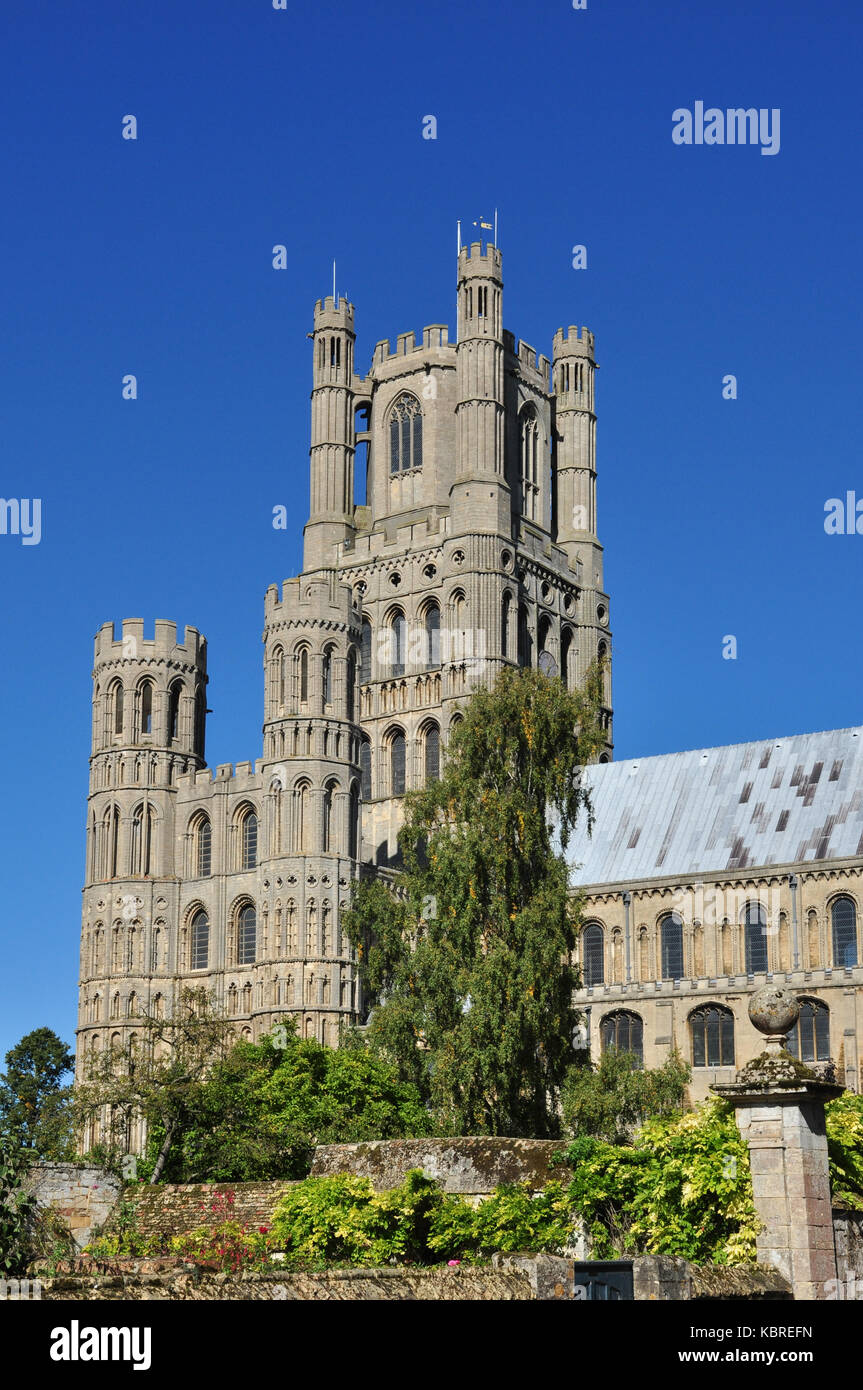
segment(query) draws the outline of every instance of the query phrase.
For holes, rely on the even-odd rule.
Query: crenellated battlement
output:
[[[376,343],[373,356],[373,368],[395,359],[418,354],[425,354],[436,349],[447,349],[455,356],[455,346],[449,344],[449,330],[446,324],[434,324],[423,327],[421,342],[417,343],[415,333],[411,331],[397,335],[397,347],[391,351],[389,339],[382,339]]]
[[[360,617],[349,588],[339,579],[333,570],[315,574],[296,577],[284,580],[280,594],[278,585],[270,585],[265,594],[265,622],[267,626],[280,622],[303,622],[323,626],[332,623],[341,626],[359,627]]]
[[[594,334],[584,327],[579,330],[576,326],[570,325],[566,332],[560,327],[555,334],[553,341],[553,361],[563,356],[593,357],[595,344]]]
[[[538,356],[534,348],[520,339],[516,343],[512,336],[505,334],[505,346],[509,346],[514,355],[518,358],[519,366],[528,372],[538,374],[546,385],[550,382],[550,361],[543,353]],[[510,339],[509,344],[506,343],[506,336]]]
[[[488,277],[499,278],[502,270],[502,256],[500,250],[488,241],[484,254],[481,241],[461,246],[458,257],[458,270],[460,278]]]
[[[339,328],[353,331],[354,317],[354,305],[344,297],[339,297],[336,302],[331,295],[325,298],[317,300],[314,309],[314,326],[316,331],[329,328]]]
[[[184,800],[196,795],[209,795],[215,787],[227,784],[227,789],[231,792],[253,792],[260,789],[261,781],[262,759],[256,759],[253,766],[252,761],[243,761],[236,764],[219,764],[215,769],[207,767],[183,773],[177,777],[177,786]]]
[[[186,625],[182,642],[178,640],[177,623],[169,620],[155,620],[153,637],[144,637],[144,620],[140,618],[122,619],[121,636],[117,637],[114,621],[105,622],[96,634],[94,656],[96,667],[106,662],[172,660],[186,663],[206,673],[207,642],[197,628]]]

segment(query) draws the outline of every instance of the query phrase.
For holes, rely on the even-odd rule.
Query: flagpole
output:
[[[334,258],[333,265],[333,298],[334,308],[338,307],[336,299],[336,262]]]
[[[460,235],[461,237],[461,223],[459,219],[457,222],[457,255],[460,254],[461,244]]]
[[[498,228],[498,213],[497,208],[495,208],[494,221],[494,244],[496,248],[498,244],[497,226]]]

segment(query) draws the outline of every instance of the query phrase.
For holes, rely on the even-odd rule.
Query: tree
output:
[[[97,1118],[107,1136],[108,1153],[125,1152],[125,1135],[133,1118],[145,1122],[148,1133],[159,1134],[159,1145],[149,1182],[158,1182],[171,1148],[189,1124],[189,1118],[206,1074],[226,1052],[232,1035],[231,1025],[215,1009],[206,989],[183,987],[174,1016],[166,1019],[144,1012],[136,1052],[111,1050],[95,1061],[87,1078],[76,1089],[76,1112],[80,1125]]]
[[[171,1181],[239,1181],[272,1178],[298,1179],[307,1176],[316,1144],[423,1135],[431,1132],[430,1118],[414,1086],[399,1080],[395,1069],[350,1036],[338,1050],[297,1037],[294,1019],[286,1016],[260,1043],[238,1042],[224,1059],[216,1063],[189,1103],[184,1132],[172,1150],[163,1173]]]
[[[670,1117],[683,1109],[687,1084],[691,1078],[691,1070],[675,1050],[658,1069],[643,1069],[634,1054],[608,1047],[598,1064],[575,1065],[569,1070],[563,1084],[561,1102],[564,1133],[574,1139],[585,1136],[616,1144],[631,1144],[638,1128],[645,1120]]]
[[[67,1046],[50,1028],[42,1027],[29,1032],[5,1055],[6,1071],[0,1077],[0,1134],[7,1135],[32,1158],[59,1160],[70,1157],[74,1150],[74,1131],[72,1123],[71,1087],[62,1085],[64,1076],[72,1071],[74,1058]]]
[[[578,1019],[572,1000],[577,980],[571,961],[580,911],[572,901],[564,851],[579,813],[591,813],[580,770],[602,748],[602,671],[592,667],[582,692],[569,692],[561,681],[534,670],[504,669],[491,689],[480,688],[469,701],[462,724],[452,735],[442,779],[407,796],[400,842],[405,868],[392,892],[380,881],[360,884],[346,919],[347,933],[357,949],[363,984],[377,1002],[368,1027],[370,1042],[428,1097],[443,1132],[542,1135],[556,1132],[559,1087],[574,1057],[572,1043]]]

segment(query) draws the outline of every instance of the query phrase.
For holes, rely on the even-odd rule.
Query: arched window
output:
[[[425,663],[426,669],[431,669],[440,665],[440,609],[436,603],[432,603],[427,607],[424,620],[425,635]]]
[[[308,702],[308,691],[309,687],[308,674],[308,649],[303,646],[298,655],[298,674],[299,700],[302,705]]]
[[[572,629],[565,627],[561,634],[561,663],[560,676],[569,690],[573,688],[573,674],[571,670],[571,653],[573,636]]]
[[[256,958],[256,913],[253,905],[249,904],[240,909],[237,920],[237,965],[253,964]]]
[[[332,834],[333,828],[333,801],[334,793],[337,788],[337,782],[331,781],[325,785],[323,800],[322,835],[322,852],[328,852],[334,847]]]
[[[356,859],[360,858],[360,789],[356,781],[352,781],[350,790],[349,821],[349,857]]]
[[[520,604],[518,612],[518,662],[520,667],[529,667],[532,663],[532,641],[529,626],[528,613],[526,605]]]
[[[141,685],[140,696],[140,731],[142,735],[148,735],[152,733],[153,695],[153,687],[151,681],[146,681]]]
[[[734,1018],[731,1010],[716,1004],[710,1004],[694,1011],[689,1018],[692,1050],[692,1066],[699,1067],[734,1066]]]
[[[684,977],[683,926],[681,918],[675,913],[671,913],[662,919],[660,926],[661,950],[661,979],[677,980]]]
[[[502,601],[501,622],[501,651],[502,655],[506,660],[509,656],[511,611],[511,597],[508,592],[504,594]]]
[[[161,965],[162,949],[161,945],[162,937],[162,929],[157,925],[154,929],[152,937],[151,952],[151,974],[159,971]]]
[[[124,689],[122,683],[118,682],[112,688],[113,718],[113,730],[115,734],[123,734],[124,710]]]
[[[294,833],[294,851],[303,852],[311,848],[308,842],[310,825],[309,816],[309,805],[310,787],[308,782],[302,781],[294,788],[294,815],[293,819]]]
[[[390,675],[394,677],[405,675],[405,664],[407,633],[407,626],[405,617],[400,611],[392,616],[390,624]]]
[[[329,706],[332,702],[332,679],[333,651],[332,647],[328,647],[324,650],[322,662],[322,676],[323,702],[324,706]]]
[[[359,758],[361,774],[361,792],[364,800],[370,800],[372,795],[372,753],[370,740],[363,738],[360,744]]]
[[[803,1062],[824,1061],[831,1059],[830,1042],[829,1009],[822,1001],[812,998],[802,998],[798,1000],[800,1011],[798,1020],[787,1036],[787,1050],[794,1057]]]
[[[395,476],[411,469],[420,469],[422,465],[422,414],[420,404],[417,398],[407,393],[402,393],[393,404],[390,414],[390,443],[391,475]]]
[[[191,970],[204,970],[208,968],[209,941],[209,924],[208,915],[204,910],[200,910],[194,915],[191,925]]]
[[[437,724],[430,724],[426,730],[424,740],[424,750],[425,780],[426,784],[439,780],[440,774],[440,731]]]
[[[241,870],[255,869],[257,862],[258,817],[252,808],[247,808],[239,820],[240,853],[239,858],[239,866]]]
[[[843,896],[836,899],[831,906],[832,939],[833,947],[833,964],[838,967],[851,967],[857,965],[856,912],[855,904],[851,898]]]
[[[406,752],[405,737],[402,732],[396,731],[390,737],[390,795],[399,796],[405,794],[406,784]]]
[[[767,921],[765,909],[759,902],[748,902],[745,908],[744,923],[745,945],[745,966],[747,974],[764,973],[768,971],[767,930]]]
[[[593,987],[604,983],[604,936],[602,927],[597,923],[592,923],[585,927],[582,937],[582,954],[584,978],[585,987]]]
[[[527,406],[521,413],[521,465],[522,515],[532,520],[539,520],[539,473],[538,468],[539,424],[534,406]]]
[[[211,873],[212,832],[210,820],[205,816],[201,816],[197,821],[194,830],[194,869],[196,877],[208,877]]]
[[[614,1050],[634,1054],[640,1066],[643,1062],[643,1023],[640,1016],[627,1010],[619,1010],[604,1016],[600,1023],[600,1038],[602,1051]]]
[[[168,737],[171,742],[177,740],[179,731],[179,714],[180,698],[182,691],[182,681],[174,681],[169,689],[168,724]]]
[[[346,715],[349,721],[356,718],[356,687],[357,665],[357,653],[355,647],[351,647],[348,653],[346,677]]]
[[[130,856],[130,872],[134,875],[148,875],[151,871],[151,855],[153,831],[153,812],[151,807],[138,806],[133,814],[131,833]]]
[[[372,629],[370,621],[364,617],[362,621],[361,634],[361,645],[360,678],[361,683],[368,683],[372,678]]]

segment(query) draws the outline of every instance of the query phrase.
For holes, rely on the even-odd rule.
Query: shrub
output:
[[[375,1194],[369,1179],[347,1176],[305,1180],[289,1191],[280,1201],[273,1219],[272,1240],[293,1259],[364,1266],[394,1263],[429,1262],[428,1240],[432,1216],[444,1200],[439,1186],[419,1170],[411,1170],[400,1187]]]

